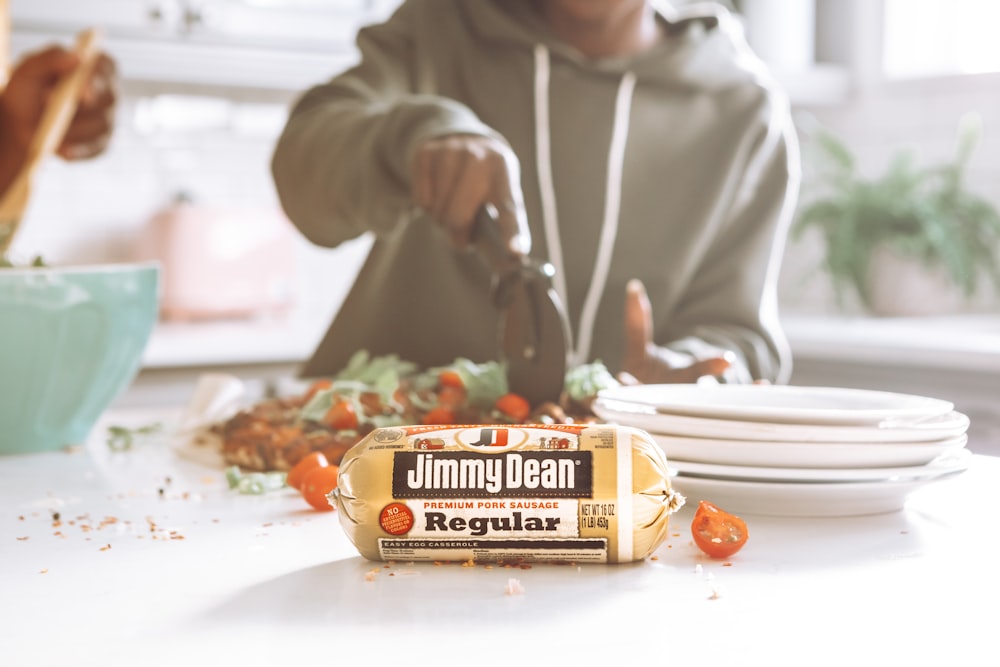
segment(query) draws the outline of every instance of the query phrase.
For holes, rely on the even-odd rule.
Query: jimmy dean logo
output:
[[[398,452],[394,454],[392,485],[393,496],[399,498],[460,497],[494,495],[509,497],[592,497],[592,453],[588,451],[524,451],[490,455],[471,452],[436,452]]]

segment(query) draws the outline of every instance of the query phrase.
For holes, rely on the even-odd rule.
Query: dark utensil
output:
[[[496,208],[487,204],[477,214],[473,234],[474,245],[483,257],[493,273],[491,296],[494,304],[501,312],[498,340],[501,361],[505,363],[510,391],[523,395],[534,407],[546,401],[558,401],[564,386],[571,340],[570,328],[564,306],[552,285],[553,268],[551,264],[540,262],[529,257],[515,255],[506,248],[498,225]]]

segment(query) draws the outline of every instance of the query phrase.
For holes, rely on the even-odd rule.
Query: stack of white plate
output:
[[[676,384],[625,386],[600,391],[592,409],[603,421],[641,428],[651,434],[664,449],[674,476],[671,484],[691,501],[706,500],[732,512],[778,516],[842,516],[880,513],[901,510],[910,494],[922,486],[954,476],[968,468],[971,452],[966,448],[969,419],[946,400],[899,393],[844,388],[772,385],[716,385]]]

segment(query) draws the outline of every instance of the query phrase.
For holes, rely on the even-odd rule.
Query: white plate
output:
[[[912,443],[839,443],[742,441],[725,439],[695,438],[650,433],[651,437],[662,447],[669,461],[678,460],[734,466],[752,466],[782,468],[880,468],[924,465],[937,458],[965,447],[969,438],[966,434],[940,441]]]
[[[936,441],[964,434],[969,426],[969,419],[965,414],[955,411],[925,419],[903,420],[887,420],[877,426],[789,424],[719,419],[662,414],[651,406],[599,398],[592,403],[593,412],[604,421],[637,427],[655,433],[694,437],[763,441],[806,442],[913,442]]]
[[[858,481],[898,481],[924,479],[967,469],[972,453],[968,448],[960,447],[943,454],[926,464],[913,466],[848,468],[800,468],[729,465],[680,460],[676,458],[668,459],[670,468],[685,476],[747,481],[802,482],[824,483]]]
[[[598,398],[646,405],[666,414],[791,424],[876,425],[886,420],[901,420],[925,418],[949,413],[955,408],[951,402],[939,399],[900,393],[847,388],[776,385],[747,385],[652,384],[608,388],[598,392]]]
[[[686,497],[688,505],[705,499],[734,515],[761,515],[791,517],[834,517],[876,514],[902,510],[909,495],[923,486],[953,477],[962,473],[958,471],[920,480],[856,482],[836,482],[827,484],[783,482],[753,482],[679,476],[671,478],[672,487]]]

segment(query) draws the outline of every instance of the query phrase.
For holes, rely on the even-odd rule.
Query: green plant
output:
[[[869,179],[860,176],[853,153],[833,133],[821,128],[811,138],[815,153],[818,183],[821,193],[800,207],[792,232],[792,240],[797,240],[809,229],[818,228],[825,242],[824,266],[833,282],[838,298],[842,300],[845,290],[854,290],[866,306],[871,306],[868,277],[873,249],[884,243],[901,255],[919,260],[927,267],[941,267],[967,297],[977,293],[982,279],[988,278],[1000,287],[1000,270],[997,254],[1000,250],[1000,215],[991,203],[966,189],[964,178],[969,159],[979,139],[981,126],[976,116],[968,115],[960,121],[956,154],[951,161],[925,168],[917,167],[910,151],[899,151],[881,177]]]

